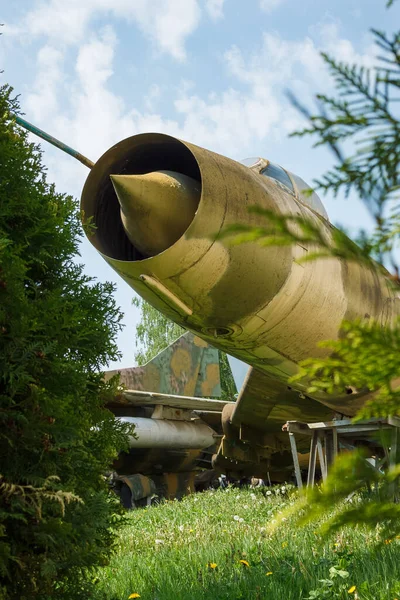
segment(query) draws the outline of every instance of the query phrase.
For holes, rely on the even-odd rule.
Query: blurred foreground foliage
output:
[[[314,147],[325,146],[333,151],[336,161],[332,169],[314,182],[313,190],[335,195],[355,193],[362,200],[374,223],[372,233],[360,231],[354,243],[343,231],[332,226],[328,235],[321,233],[320,224],[325,219],[314,211],[309,219],[283,215],[253,207],[264,219],[262,227],[231,226],[223,231],[223,237],[231,244],[256,242],[263,246],[300,244],[309,249],[302,261],[332,259],[361,262],[373,272],[384,271],[393,290],[393,302],[398,302],[400,279],[396,253],[400,235],[399,175],[400,139],[399,103],[400,99],[400,30],[390,34],[372,29],[379,54],[373,68],[339,62],[327,54],[321,55],[332,76],[337,92],[334,96],[316,95],[318,114],[313,114],[289,93],[290,99],[308,121],[308,126],[292,135],[315,137]],[[321,342],[321,346],[331,351],[327,358],[305,360],[293,381],[305,383],[310,394],[325,392],[330,393],[350,387],[358,391],[370,390],[366,403],[356,418],[400,415],[400,323],[378,323],[368,319],[343,323],[340,339]],[[361,453],[340,456],[327,481],[319,488],[306,493],[302,501],[303,519],[318,517],[336,506],[335,516],[322,528],[325,533],[348,523],[353,524],[363,523],[374,527],[379,523],[384,537],[400,531],[400,508],[393,501],[394,483],[400,475],[399,467],[382,474],[369,465]],[[354,492],[361,490],[367,491],[355,506],[348,501]]]
[[[317,533],[324,536],[339,532],[347,525],[365,526],[373,531],[377,544],[390,543],[400,535],[400,504],[392,501],[398,494],[398,481],[400,473],[400,465],[398,464],[384,471],[367,460],[368,453],[362,448],[355,451],[340,454],[331,468],[330,475],[322,485],[307,489],[301,496],[300,500],[280,513],[274,524],[270,526],[270,531],[274,530],[290,517],[294,524],[303,526],[312,523],[317,529]]]
[[[103,406],[116,386],[115,380],[105,384],[101,370],[108,361],[118,358],[115,337],[120,328],[121,314],[112,297],[113,285],[96,282],[84,274],[83,266],[75,262],[81,230],[77,203],[72,197],[57,193],[47,181],[39,147],[29,141],[28,134],[17,126],[12,115],[19,112],[19,106],[9,86],[0,87],[0,452],[0,599],[86,598],[92,586],[92,568],[107,562],[114,544],[115,531],[121,520],[118,503],[109,494],[104,475],[120,449],[127,446],[126,428]]]
[[[263,226],[230,225],[221,234],[228,244],[255,242],[263,246],[300,244],[309,250],[298,262],[336,258],[345,261],[356,261],[365,265],[374,272],[383,272],[389,277],[396,298],[400,290],[399,266],[395,257],[400,237],[400,207],[397,193],[400,188],[399,164],[400,160],[400,126],[398,106],[400,99],[400,30],[390,36],[380,31],[372,30],[380,52],[375,68],[344,64],[325,54],[322,57],[335,82],[338,93],[335,97],[317,94],[319,113],[314,116],[291,95],[292,101],[308,120],[309,126],[291,135],[302,136],[311,135],[317,138],[314,146],[328,145],[336,156],[336,163],[332,169],[314,182],[314,190],[334,194],[356,192],[361,199],[375,223],[371,234],[361,230],[354,242],[345,232],[332,226],[329,235],[321,231],[320,224],[325,218],[314,212],[308,220],[294,215],[287,216],[257,207],[249,209],[264,218]],[[383,324],[367,320],[343,323],[340,340],[321,342],[321,346],[333,351],[327,359],[308,359],[302,363],[300,372],[292,381],[307,381],[309,394],[321,391],[332,393],[337,389],[349,386],[360,390],[366,388],[377,393],[358,416],[386,416],[390,414],[400,414],[400,365],[399,354],[400,332],[399,323]],[[347,153],[341,148],[344,143]]]

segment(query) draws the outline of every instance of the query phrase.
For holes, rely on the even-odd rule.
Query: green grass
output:
[[[313,598],[375,600],[400,600],[400,538],[377,546],[377,533],[359,529],[348,529],[325,541],[315,532],[315,525],[299,529],[289,520],[282,523],[272,535],[266,529],[279,512],[295,501],[286,492],[264,496],[262,490],[247,490],[229,489],[188,496],[180,502],[174,501],[132,512],[119,540],[118,551],[109,565],[99,573],[94,599],[124,600],[134,593],[139,594],[141,600],[259,599],[294,600]],[[210,563],[217,564],[213,570]],[[349,593],[355,585],[356,590]]]

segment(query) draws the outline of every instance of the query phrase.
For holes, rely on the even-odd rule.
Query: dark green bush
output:
[[[119,355],[114,339],[120,327],[121,314],[112,297],[113,285],[95,282],[83,273],[83,266],[75,262],[81,230],[77,204],[73,198],[56,192],[54,186],[47,182],[39,148],[28,140],[27,134],[16,125],[12,113],[18,112],[18,102],[7,85],[0,88],[0,598],[77,598],[90,580],[93,568],[106,562],[113,547],[114,529],[118,524],[118,506],[108,492],[103,474],[126,441],[125,430],[103,406],[114,384],[107,384],[102,381],[101,367]]]

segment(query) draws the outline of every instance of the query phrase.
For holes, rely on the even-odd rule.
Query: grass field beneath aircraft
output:
[[[389,539],[377,546],[377,532],[363,529],[346,529],[328,539],[322,539],[317,533],[315,524],[299,529],[289,519],[283,522],[272,536],[268,531],[268,525],[296,499],[292,487],[280,486],[270,490],[259,488],[254,490],[231,488],[188,496],[181,501],[171,501],[132,512],[127,517],[128,522],[118,541],[118,550],[111,563],[100,572],[95,600],[125,600],[136,598],[143,600],[218,600],[222,599],[237,600],[295,600],[313,598],[375,600],[395,600],[400,598],[400,538]]]

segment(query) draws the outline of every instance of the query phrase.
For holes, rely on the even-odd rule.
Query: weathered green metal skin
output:
[[[246,449],[251,463],[277,452],[276,437],[280,443],[278,452],[285,452],[285,442],[277,432],[287,420],[297,419],[318,420],[331,418],[334,411],[353,416],[364,402],[363,394],[317,395],[304,399],[304,389],[299,383],[294,390],[287,387],[288,378],[297,372],[299,362],[306,358],[327,356],[328,350],[317,347],[319,341],[339,338],[343,319],[373,319],[384,324],[391,323],[400,313],[400,300],[396,297],[388,277],[359,264],[332,259],[300,263],[296,261],[314,248],[297,245],[265,247],[252,243],[231,247],[214,237],[225,225],[241,223],[258,227],[261,218],[247,209],[252,206],[273,210],[280,215],[297,215],[313,221],[329,240],[333,227],[317,203],[309,202],[297,185],[297,178],[289,174],[294,188],[293,192],[276,180],[262,175],[258,167],[250,168],[217,154],[165,135],[143,134],[122,141],[103,155],[92,170],[83,189],[82,208],[87,218],[93,217],[96,229],[90,240],[104,258],[136,292],[170,318],[215,346],[253,366],[256,383],[241,393],[231,420],[238,433],[237,456]],[[201,183],[201,196],[193,220],[181,238],[160,254],[144,257],[128,239],[121,222],[120,207],[110,179],[111,174],[139,174],[162,170],[181,173]]]
[[[186,332],[142,367],[136,367],[106,372],[107,379],[119,372],[121,382],[127,390],[134,390],[164,394],[172,396],[195,396],[200,397],[217,396],[221,394],[218,350],[190,332]],[[183,448],[178,450],[169,447],[161,448],[133,448],[127,453],[120,454],[114,466],[118,473],[125,475],[140,473],[159,480],[168,472],[168,481],[175,481],[174,473],[189,473],[198,469],[198,460],[202,453],[202,448],[196,449]],[[153,405],[136,403],[132,405],[122,394],[109,405],[110,410],[119,416],[139,416],[156,419],[160,417],[153,411],[157,404],[157,397],[150,399]],[[178,426],[184,411],[174,408],[169,417],[177,420]],[[174,492],[167,492],[169,497]]]
[[[125,476],[121,476],[117,479],[121,482],[125,483],[129,488],[131,492],[133,501],[137,501],[147,497],[151,496],[156,493],[156,488],[155,484],[152,479],[149,478],[140,474],[134,474],[136,475]]]
[[[139,390],[186,396],[207,397],[219,397],[221,393],[218,350],[190,332],[186,332],[142,367],[134,367],[110,371],[105,374],[108,379],[119,372],[120,382],[129,390]]]

